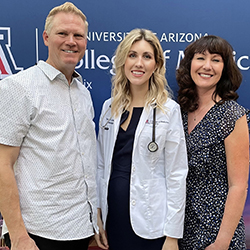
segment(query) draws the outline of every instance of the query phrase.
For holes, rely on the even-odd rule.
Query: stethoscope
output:
[[[156,123],[156,105],[153,109],[153,121],[152,136],[152,140],[148,145],[147,147],[150,152],[156,152],[158,149],[158,145],[155,141],[155,132],[156,134],[155,130],[156,126],[155,127]],[[109,105],[109,107],[104,114],[100,120],[99,125],[102,129],[106,130],[110,130],[109,129],[107,126],[110,121],[111,121],[112,117],[109,118],[103,126],[102,124],[104,119],[106,115],[109,110],[110,108],[111,110],[111,105]]]
[[[156,105],[153,109],[153,123],[152,136],[152,140],[148,145],[147,147],[150,152],[156,152],[158,149],[158,145],[155,141],[155,133],[156,117]]]

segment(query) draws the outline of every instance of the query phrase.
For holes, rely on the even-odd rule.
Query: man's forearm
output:
[[[27,234],[22,217],[20,209],[20,205],[18,191],[15,179],[13,170],[12,170],[11,166],[7,166],[4,164],[0,164],[0,208],[1,214],[2,214],[9,231],[11,239],[13,239],[25,236]]]

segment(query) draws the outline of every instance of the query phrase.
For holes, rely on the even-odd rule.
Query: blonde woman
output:
[[[131,31],[119,45],[116,52],[115,65],[116,74],[112,80],[113,86],[111,99],[105,101],[101,114],[98,141],[98,178],[99,203],[98,215],[100,232],[96,236],[97,243],[102,249],[119,250],[127,249],[146,250],[173,250],[178,249],[177,239],[182,237],[185,205],[185,193],[187,166],[186,148],[179,105],[171,99],[166,82],[163,52],[159,40],[150,30],[136,29]]]

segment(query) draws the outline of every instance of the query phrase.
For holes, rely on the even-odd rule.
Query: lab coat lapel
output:
[[[120,116],[115,117],[114,119],[114,123],[113,138],[113,142],[115,143],[117,136],[120,125],[120,121],[122,113],[121,111],[119,115]]]

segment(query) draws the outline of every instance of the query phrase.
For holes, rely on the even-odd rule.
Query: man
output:
[[[0,83],[0,176],[0,210],[8,228],[12,250],[26,250],[87,249],[90,238],[96,229],[96,185],[95,178],[96,158],[95,132],[93,120],[94,113],[90,94],[79,80],[80,76],[74,71],[75,67],[84,55],[87,43],[87,31],[88,25],[85,15],[71,3],[68,2],[51,10],[46,20],[43,36],[44,42],[48,49],[48,58],[46,62],[40,60],[37,65],[4,79]]]

